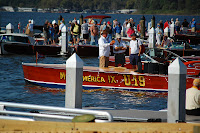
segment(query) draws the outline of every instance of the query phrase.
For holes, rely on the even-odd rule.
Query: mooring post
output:
[[[83,62],[81,58],[75,53],[66,61],[66,83],[65,100],[65,107],[68,108],[82,108],[82,92],[83,74]]]
[[[10,22],[6,27],[6,33],[13,33],[14,29],[14,27]]]
[[[156,33],[154,27],[153,27],[149,30],[148,35],[149,33],[149,45],[148,46],[150,51],[150,55],[151,57],[155,56],[155,51],[154,47],[155,49],[156,37]]]
[[[174,31],[175,26],[173,22],[170,26],[170,37],[173,37],[174,35],[174,33],[175,29]]]
[[[68,43],[67,36],[67,29],[65,25],[64,25],[61,30],[61,50],[60,54],[63,55],[65,55],[67,52]]]
[[[144,38],[145,36],[145,18],[146,17],[142,16],[140,21],[141,31],[141,38]]]
[[[151,23],[151,27],[155,28],[155,16],[152,16]]]
[[[168,123],[185,122],[185,102],[186,84],[186,80],[187,68],[178,57],[173,62],[168,68],[168,106],[167,119]]]

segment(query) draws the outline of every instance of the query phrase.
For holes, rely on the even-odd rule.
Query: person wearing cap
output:
[[[110,21],[108,21],[106,27],[105,28],[108,34],[107,36],[108,42],[111,42],[112,40],[112,31],[113,29],[111,25]]]
[[[26,34],[29,36],[33,37],[33,22],[32,24],[31,20],[29,20],[27,25],[26,28]]]
[[[109,43],[106,38],[107,38],[108,33],[107,32],[105,29],[102,33],[102,34],[98,41],[99,47],[99,67],[101,68],[108,67],[109,61],[110,47],[110,43],[111,45],[115,44],[113,42]]]
[[[200,79],[197,78],[193,80],[193,86],[190,88],[186,90],[186,114],[189,115],[193,115],[200,116],[200,89],[199,91],[200,87]]]
[[[136,34],[134,33],[132,34],[131,35],[131,39],[129,49],[129,54],[130,64],[134,65],[133,66],[133,69],[136,69],[137,72],[138,69],[138,62],[140,62],[140,58],[141,48],[142,50],[141,46],[142,44],[141,40],[137,40],[136,38]]]
[[[123,65],[121,66],[124,67],[125,61],[125,52],[127,48],[125,42],[121,39],[121,35],[120,34],[116,34],[115,44],[114,42],[113,47],[113,51],[115,58],[115,67],[118,67],[118,63],[119,64]]]

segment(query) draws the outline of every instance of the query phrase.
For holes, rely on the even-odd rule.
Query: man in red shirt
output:
[[[167,26],[169,29],[169,24],[167,19],[166,22],[164,24],[164,28],[163,31]]]

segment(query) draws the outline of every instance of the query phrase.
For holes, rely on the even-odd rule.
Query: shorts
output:
[[[108,67],[109,61],[109,57],[103,56],[101,56],[99,60],[99,67],[101,68]]]
[[[177,26],[175,27],[176,31],[180,31],[180,28],[181,27]]]
[[[80,38],[80,35],[73,35],[73,38]]]
[[[141,61],[140,56],[137,55],[139,54],[132,54],[129,56],[130,62],[130,64],[134,65],[138,65],[138,61],[139,63]]]
[[[88,39],[89,38],[89,34],[83,34],[83,39]]]

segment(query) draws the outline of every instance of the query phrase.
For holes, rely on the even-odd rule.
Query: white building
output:
[[[120,13],[125,14],[129,14],[137,11],[137,9],[121,9],[123,10],[118,10]]]
[[[4,6],[0,8],[2,9],[9,12],[14,12],[14,8],[10,6]]]

